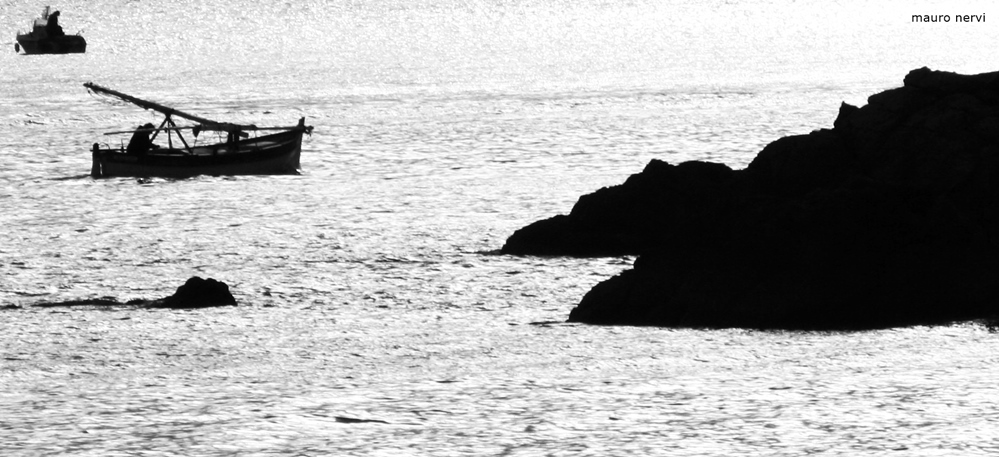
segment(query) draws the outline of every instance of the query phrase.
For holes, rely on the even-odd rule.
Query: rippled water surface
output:
[[[994,24],[911,24],[910,15],[940,10],[999,18],[989,2],[734,1],[384,0],[306,2],[72,1],[54,5],[68,34],[81,29],[90,46],[83,56],[15,56],[12,39],[42,7],[25,1],[0,1],[0,188],[0,307],[0,349],[0,455],[985,455],[997,452],[997,336],[974,324],[844,334],[594,327],[560,324],[589,287],[629,267],[633,258],[520,258],[492,254],[514,230],[535,220],[568,211],[579,195],[622,182],[650,161],[713,160],[741,169],[767,142],[831,125],[842,101],[861,105],[871,93],[900,85],[905,72],[921,66],[963,72],[999,71],[988,52],[999,39]],[[91,143],[122,141],[105,133],[159,120],[154,113],[88,94],[81,84],[90,81],[209,118],[266,125],[290,125],[303,116],[316,131],[303,142],[302,176],[92,180],[89,176]],[[80,298],[162,298],[194,274],[227,282],[241,306],[185,312],[120,308],[39,308],[32,304]]]

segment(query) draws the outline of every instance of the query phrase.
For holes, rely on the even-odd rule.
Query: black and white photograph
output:
[[[13,457],[308,456],[518,457],[637,456],[987,456],[999,454],[999,56],[999,4],[992,0],[63,0],[0,0],[0,455]]]

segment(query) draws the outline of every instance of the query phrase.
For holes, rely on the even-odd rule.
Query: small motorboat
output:
[[[59,10],[50,14],[50,7],[46,6],[43,10],[41,16],[33,21],[31,31],[27,33],[18,32],[15,45],[15,51],[27,54],[52,54],[85,53],[87,44],[85,38],[79,34],[73,35],[66,35],[58,22],[60,14]]]
[[[93,143],[91,177],[151,177],[184,178],[200,175],[224,176],[231,175],[266,175],[299,174],[302,134],[311,134],[313,127],[305,125],[305,118],[301,118],[296,126],[284,127],[261,127],[213,121],[152,102],[144,100],[91,83],[85,83],[85,87],[94,93],[111,96],[163,114],[165,118],[158,128],[149,123],[133,130],[109,132],[105,135],[131,134],[128,144],[116,147],[110,144]],[[198,136],[203,132],[211,132],[204,136],[217,137],[218,141],[198,145]],[[164,131],[167,138],[167,147],[156,145],[153,141]],[[190,126],[178,126],[173,120],[174,116],[197,123]],[[181,133],[189,130],[192,135],[191,141]],[[260,132],[276,132],[260,135]],[[251,133],[259,136],[251,137]]]

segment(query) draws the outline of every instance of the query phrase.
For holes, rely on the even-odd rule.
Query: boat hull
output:
[[[92,148],[92,166],[91,175],[96,178],[111,177],[151,177],[186,178],[201,175],[223,176],[240,175],[268,175],[299,174],[302,136],[305,130],[295,130],[241,140],[235,145],[222,143],[205,146],[196,146],[191,149],[153,149],[144,154],[130,154],[121,149],[102,148],[98,143]]]
[[[27,54],[59,54],[82,53],[86,52],[87,43],[83,36],[77,35],[67,35],[56,38],[37,38],[29,34],[17,35],[17,48]]]

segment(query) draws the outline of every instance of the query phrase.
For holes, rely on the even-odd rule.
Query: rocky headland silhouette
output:
[[[519,255],[578,256],[639,255],[633,268],[594,286],[569,314],[569,321],[595,324],[829,330],[869,329],[993,318],[999,313],[999,72],[967,75],[920,68],[905,75],[903,86],[872,95],[862,108],[843,103],[832,128],[781,138],[766,146],[745,169],[734,170],[723,164],[694,161],[673,165],[655,159],[624,183],[580,197],[571,212],[527,225],[510,236],[500,253]]]

